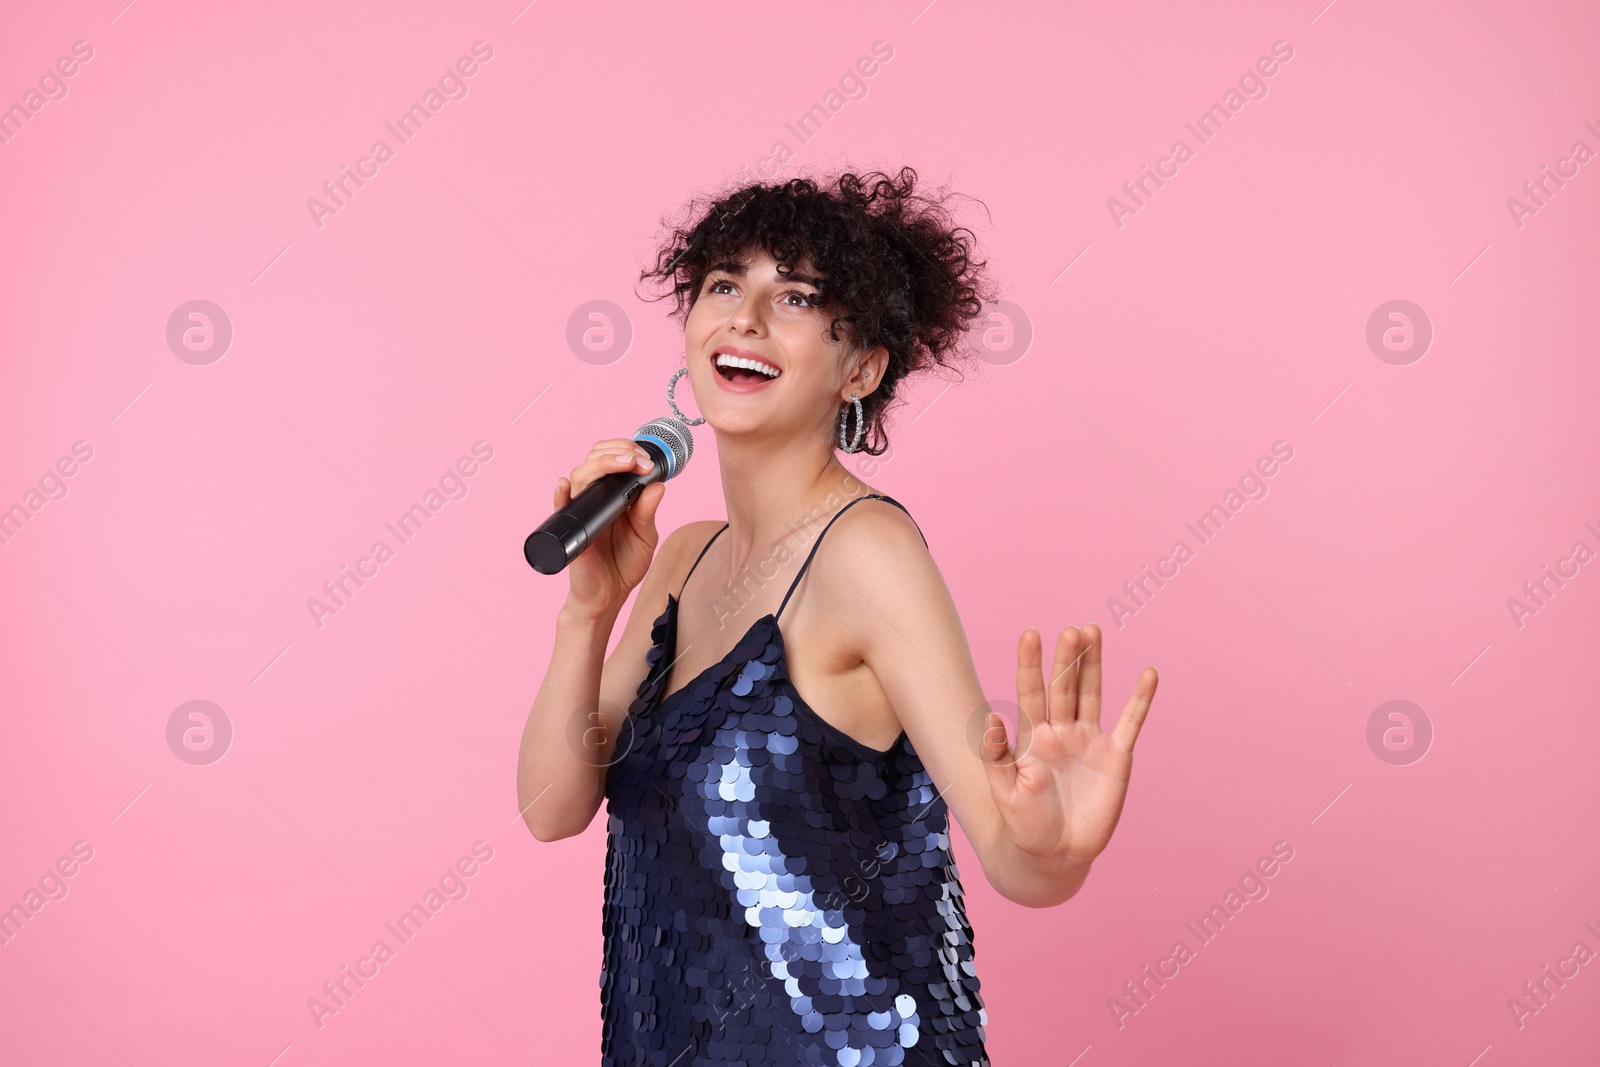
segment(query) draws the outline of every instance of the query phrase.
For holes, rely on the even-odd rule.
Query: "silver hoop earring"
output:
[[[850,399],[854,409],[856,425],[854,433],[849,443],[845,442],[845,427],[848,421],[851,409],[849,405],[841,406],[838,427],[840,449],[847,453],[853,453],[859,451],[861,444],[861,438],[864,431],[864,416],[863,407],[856,394],[852,393]]]
[[[691,419],[682,413],[675,401],[675,387],[680,378],[689,372],[686,366],[680,368],[672,375],[667,388],[667,397],[669,406],[675,416],[690,427],[705,423],[704,417],[695,418]]]

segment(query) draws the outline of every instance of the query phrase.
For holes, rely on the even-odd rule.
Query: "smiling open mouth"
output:
[[[760,361],[740,357],[725,353],[716,355],[714,362],[717,373],[730,382],[741,384],[763,382],[777,378],[782,373],[778,369]]]

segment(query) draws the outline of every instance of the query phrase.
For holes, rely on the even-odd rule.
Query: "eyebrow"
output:
[[[744,277],[747,272],[746,265],[729,259],[725,259],[708,267],[707,273],[718,272],[724,272],[739,277]],[[781,275],[782,280],[809,284],[820,288],[824,279],[793,273],[786,275]]]

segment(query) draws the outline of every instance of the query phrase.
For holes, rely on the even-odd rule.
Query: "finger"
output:
[[[614,469],[613,465],[619,462],[619,457],[647,457],[648,454],[641,443],[628,439],[611,439],[596,443],[585,458],[585,462],[594,463],[607,470]]]
[[[1015,761],[1008,741],[1004,723],[998,714],[990,710],[985,713],[985,727],[979,747],[980,759],[990,774],[1000,774],[1006,781],[1015,776]]]
[[[641,540],[652,546],[656,543],[655,516],[665,493],[665,483],[657,482],[644,487],[628,513],[634,530]]]
[[[597,441],[591,449],[590,458],[606,454],[610,454],[628,451],[640,447],[637,442],[627,438],[615,438]]]
[[[569,485],[571,496],[576,497],[601,477],[615,470],[614,466],[602,459],[589,458],[573,469],[569,477]]]
[[[1091,723],[1096,730],[1100,730],[1101,694],[1101,666],[1102,634],[1097,624],[1085,623],[1082,629],[1086,645],[1079,665],[1078,718]]]
[[[1084,647],[1080,631],[1074,627],[1068,627],[1061,632],[1058,639],[1048,692],[1047,714],[1050,721],[1060,723],[1071,723],[1077,716],[1077,693],[1079,666]]]
[[[650,470],[653,464],[647,451],[639,446],[611,450],[597,457],[602,474],[618,470],[636,469],[642,472]]]
[[[560,509],[570,502],[571,495],[570,490],[571,483],[566,477],[558,477],[553,498],[554,509]]]
[[[1114,739],[1127,749],[1132,749],[1148,713],[1159,682],[1158,674],[1154,668],[1148,667],[1140,675],[1133,694],[1120,716],[1113,733]]]
[[[650,469],[647,455],[641,460],[640,453],[630,449],[593,454],[572,471],[571,480],[574,496],[605,476],[616,473],[625,473],[630,470],[645,472]]]
[[[1041,674],[1041,638],[1037,630],[1028,627],[1020,636],[1017,652],[1017,677],[1016,684],[1021,718],[1018,724],[1018,738],[1028,736],[1028,732],[1048,721],[1044,687]]]

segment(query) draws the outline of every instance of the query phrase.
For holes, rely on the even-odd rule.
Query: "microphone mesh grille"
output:
[[[648,438],[662,445],[670,452],[671,459],[667,479],[676,476],[687,464],[693,453],[693,437],[691,429],[682,421],[672,416],[663,416],[645,424],[634,435],[635,439]]]

